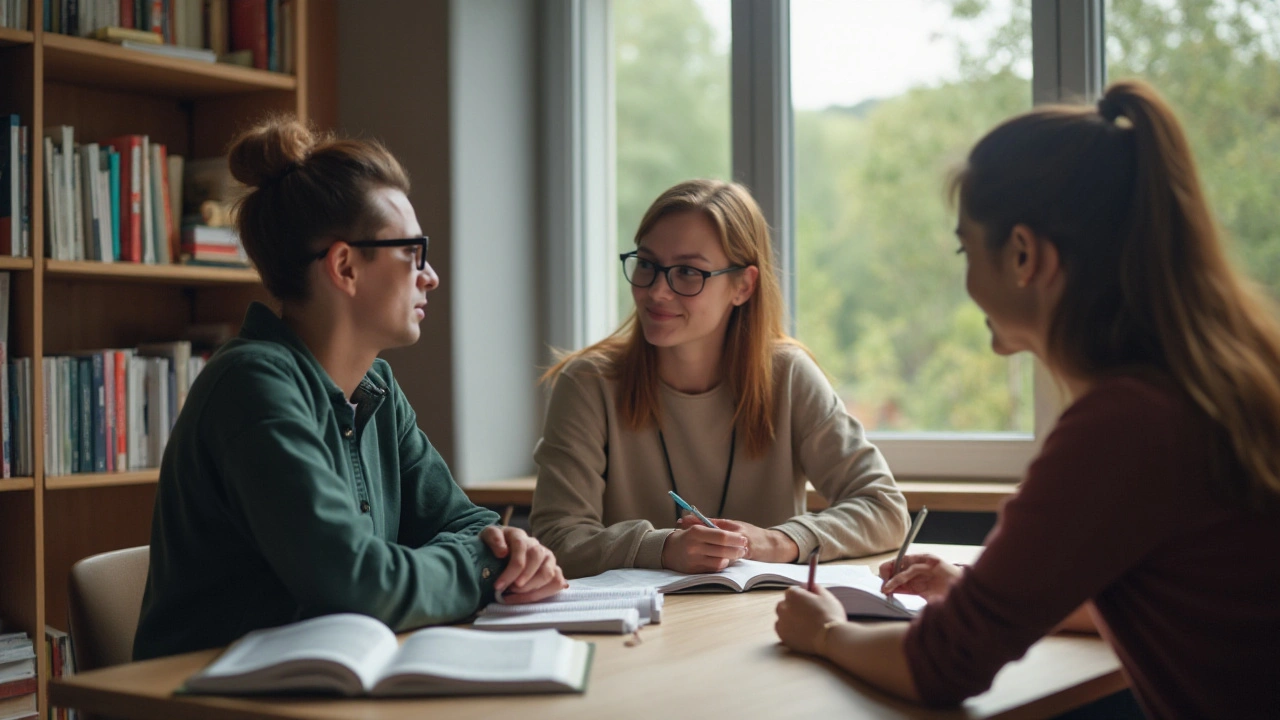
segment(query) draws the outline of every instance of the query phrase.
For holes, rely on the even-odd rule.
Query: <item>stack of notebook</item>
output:
[[[550,628],[566,632],[589,633],[630,633],[644,625],[661,622],[663,595],[651,587],[576,588],[571,587],[545,600],[529,604],[506,604],[499,601],[485,607],[474,622],[473,628],[488,630],[522,630]]]

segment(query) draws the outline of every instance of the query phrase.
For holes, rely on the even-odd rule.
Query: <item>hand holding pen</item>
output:
[[[739,533],[720,529],[691,505],[672,492],[671,496],[678,506],[700,518],[699,524],[683,527],[668,535],[662,550],[662,567],[686,573],[718,572],[737,560],[746,556],[748,549],[747,537]]]
[[[951,585],[963,572],[961,568],[946,562],[936,556],[928,554],[908,555],[907,551],[919,530],[927,513],[927,508],[922,508],[918,513],[898,554],[894,559],[882,563],[878,569],[883,582],[882,593],[889,594],[897,592],[922,596],[928,600],[940,599],[945,596]]]

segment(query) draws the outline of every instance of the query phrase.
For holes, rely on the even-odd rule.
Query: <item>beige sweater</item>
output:
[[[804,559],[817,546],[822,560],[868,555],[899,547],[909,523],[906,503],[879,451],[867,440],[859,423],[850,415],[817,365],[800,349],[783,346],[775,353],[775,443],[763,457],[750,459],[739,435],[722,517],[780,530],[796,542]],[[570,364],[556,382],[535,456],[539,469],[531,516],[533,534],[554,552],[567,577],[582,577],[621,567],[661,568],[661,550],[678,517],[668,493],[672,488],[656,428],[651,426],[636,432],[623,428],[615,403],[615,383],[604,377],[596,360],[583,357]],[[663,384],[660,391],[663,430],[678,493],[710,517],[720,508],[731,437],[734,398],[725,384],[703,394],[685,394]],[[831,502],[831,507],[818,513],[806,513],[806,478]]]

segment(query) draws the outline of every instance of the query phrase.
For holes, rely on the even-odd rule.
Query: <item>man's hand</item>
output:
[[[721,530],[742,535],[747,538],[747,550],[746,559],[764,562],[791,563],[799,559],[799,547],[789,536],[778,530],[761,528],[745,522],[719,518],[709,519]],[[688,529],[694,527],[706,527],[694,515],[686,515],[681,518],[677,527],[681,529]]]
[[[480,538],[498,558],[507,560],[507,566],[495,582],[495,589],[502,594],[505,603],[525,603],[538,601],[555,594],[568,586],[553,554],[537,540],[529,536],[522,529],[511,527],[488,526],[480,533]]]

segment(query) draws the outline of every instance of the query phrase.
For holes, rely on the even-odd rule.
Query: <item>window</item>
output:
[[[1005,1],[982,4],[910,0],[850,3],[839,0],[792,0],[790,22],[795,181],[796,335],[814,351],[852,413],[872,431],[1012,432],[1030,434],[1034,427],[1033,359],[1024,353],[1007,360],[992,353],[983,314],[968,298],[963,287],[963,258],[956,258],[955,216],[943,193],[948,174],[982,135],[1001,120],[1032,107],[1030,6]]]
[[[616,251],[630,249],[641,214],[660,191],[687,177],[732,177],[752,188],[773,227],[794,333],[813,349],[852,411],[867,425],[896,472],[903,477],[1018,478],[1056,414],[1055,386],[1029,356],[1003,360],[991,353],[983,316],[963,292],[963,261],[954,256],[954,215],[944,195],[947,173],[979,137],[1002,119],[1044,101],[1096,95],[1102,79],[1102,0],[553,0],[548,4],[553,34],[544,51],[553,73],[547,157],[571,157],[548,173],[550,334],[559,347],[581,347],[606,334],[604,319],[625,317],[633,305],[618,270]],[[607,115],[607,132],[591,129]]]
[[[617,253],[634,249],[634,234],[646,209],[661,192],[683,180],[700,177],[731,178],[730,147],[731,136],[730,81],[730,0],[614,0],[613,6],[616,136]],[[628,317],[634,307],[628,284],[616,281],[618,320]],[[610,270],[615,278],[620,273],[615,254]]]
[[[1106,62],[1108,78],[1140,77],[1150,82],[1173,106],[1188,135],[1213,212],[1231,242],[1238,264],[1280,300],[1280,231],[1275,210],[1280,179],[1280,116],[1276,111],[1276,98],[1280,97],[1280,5],[1271,0],[1112,0],[1106,7]]]

